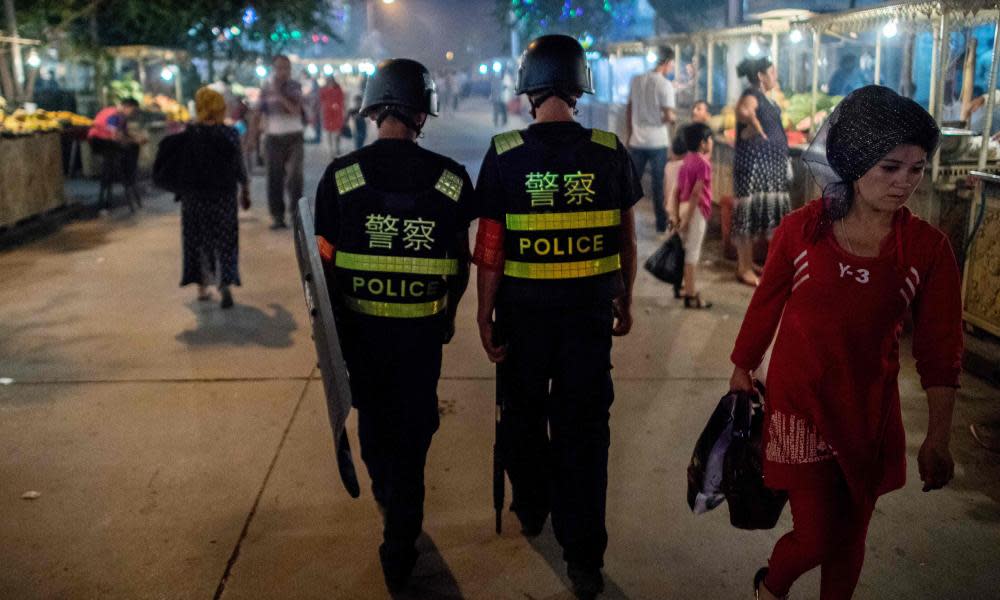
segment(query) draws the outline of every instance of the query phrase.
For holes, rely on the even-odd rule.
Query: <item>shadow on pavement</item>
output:
[[[176,336],[177,340],[190,346],[202,346],[223,345],[240,346],[257,345],[269,348],[286,348],[293,345],[291,334],[297,329],[297,325],[291,313],[281,305],[269,304],[270,314],[256,307],[241,304],[237,302],[232,308],[225,310],[220,309],[217,301],[206,302],[190,301],[187,305],[197,317],[197,327],[183,332]],[[235,294],[240,293],[237,287]]]
[[[420,555],[408,586],[404,591],[392,593],[392,600],[462,600],[464,597],[457,582],[433,541],[425,532],[418,539],[416,545]]]
[[[547,524],[541,535],[529,539],[530,546],[545,560],[564,583],[568,590],[573,589],[566,573],[566,563],[562,556],[562,550],[551,529],[551,524]],[[605,590],[599,597],[603,600],[628,600],[629,598],[605,572],[604,576]],[[559,599],[566,598],[567,600],[575,598],[572,592],[568,592],[564,595],[558,596]]]

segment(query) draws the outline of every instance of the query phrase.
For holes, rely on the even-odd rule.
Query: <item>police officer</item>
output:
[[[394,591],[405,586],[417,557],[415,542],[422,530],[425,461],[431,439],[439,424],[436,390],[442,361],[442,345],[452,338],[457,305],[468,283],[469,263],[468,225],[474,216],[472,183],[465,169],[454,161],[420,147],[416,141],[429,115],[438,115],[438,102],[433,80],[424,65],[406,58],[383,61],[366,87],[361,112],[378,125],[378,139],[370,145],[331,162],[319,184],[316,201],[316,234],[327,269],[356,409],[362,457],[370,475],[373,494],[384,517],[383,541],[379,551],[386,583]]]
[[[551,512],[555,534],[562,547],[576,595],[591,598],[603,589],[602,565],[607,542],[605,519],[610,408],[613,398],[610,356],[613,335],[623,336],[631,330],[631,293],[636,270],[636,248],[633,207],[643,194],[626,148],[612,132],[584,128],[574,120],[575,106],[582,93],[593,93],[591,73],[581,46],[571,37],[547,34],[531,42],[521,60],[516,93],[529,96],[534,123],[526,129],[496,135],[483,162],[476,190],[482,211],[474,261],[478,266],[480,335],[489,358],[498,364],[498,401],[502,407],[500,450],[513,490],[512,510],[518,515],[525,535],[538,535]]]

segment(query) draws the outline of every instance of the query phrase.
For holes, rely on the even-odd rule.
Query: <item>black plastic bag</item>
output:
[[[348,123],[345,120],[345,122],[341,129],[339,133],[340,133],[341,138],[346,139],[353,139],[353,133]]]
[[[683,243],[678,234],[674,233],[661,246],[645,263],[645,269],[658,279],[674,285],[679,285],[683,282],[684,260],[684,252]]]
[[[726,499],[722,491],[722,483],[724,472],[724,459],[732,439],[734,408],[738,400],[738,393],[730,392],[721,399],[698,439],[687,470],[687,499],[689,507],[695,514],[701,514],[715,508]]]
[[[764,416],[763,395],[739,393],[733,407],[732,439],[725,454],[722,489],[729,507],[731,525],[740,529],[752,530],[774,528],[787,501],[787,492],[766,488],[763,477],[763,432]]]

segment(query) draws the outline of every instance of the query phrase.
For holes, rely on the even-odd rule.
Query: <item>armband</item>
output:
[[[473,257],[473,261],[479,268],[491,271],[502,270],[504,263],[504,226],[496,221],[480,218],[475,250]]]
[[[336,250],[335,246],[328,241],[322,236],[317,235],[316,237],[319,248],[319,252],[323,262],[330,263],[334,260]]]

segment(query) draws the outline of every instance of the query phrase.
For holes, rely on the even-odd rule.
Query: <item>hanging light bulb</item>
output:
[[[161,71],[160,75],[163,80],[168,82],[172,80],[174,76],[174,70],[169,66],[164,66]]]
[[[333,75],[334,71],[334,68],[332,64],[325,64],[323,67],[323,73],[327,76]]]
[[[789,39],[791,43],[796,44],[800,43],[803,38],[801,30],[797,29],[793,29],[789,35]]]
[[[655,64],[658,58],[658,57],[657,53],[653,50],[651,50],[647,53],[646,57],[646,61],[651,64]]]
[[[752,57],[756,57],[760,55],[761,51],[760,45],[758,44],[757,39],[753,37],[747,49],[747,53]]]
[[[41,57],[35,49],[31,50],[27,59],[27,63],[29,67],[34,68],[38,68],[41,64]]]
[[[255,70],[257,76],[262,79],[266,77],[267,75],[267,69],[268,68],[263,65],[258,65]]]
[[[883,27],[882,32],[883,36],[887,38],[891,38],[897,35],[898,31],[898,27],[897,22],[894,20],[889,22]]]

